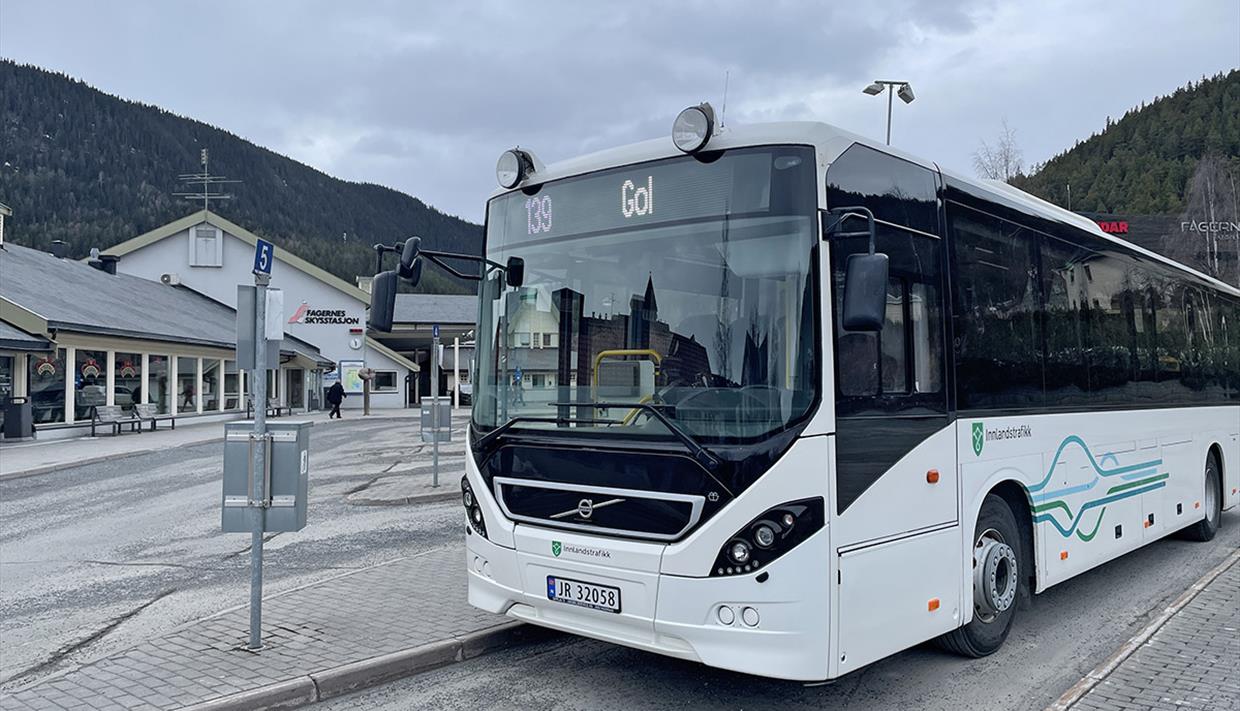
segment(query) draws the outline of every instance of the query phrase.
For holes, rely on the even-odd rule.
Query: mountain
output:
[[[0,200],[13,208],[5,239],[46,250],[56,238],[67,243],[70,256],[85,257],[92,247],[106,248],[202,208],[172,194],[186,189],[176,181],[179,174],[199,171],[200,149],[209,149],[211,171],[243,182],[227,186],[235,199],[211,203],[211,209],[348,281],[375,272],[374,242],[391,243],[417,233],[427,247],[477,254],[481,251],[482,227],[440,212],[411,196],[383,186],[342,180],[252,143],[226,131],[155,107],[110,96],[68,76],[0,59]],[[473,286],[427,268],[420,291],[463,293]]]
[[[1013,185],[1101,222],[1130,241],[1166,255],[1207,274],[1240,287],[1240,69],[1206,78],[1127,112],[1117,122],[1107,118],[1106,128],[1034,169],[1032,174],[1011,179]]]
[[[1208,155],[1224,163],[1223,170],[1240,177],[1240,70],[1231,70],[1183,87],[1170,94],[1128,111],[1117,122],[1107,118],[1106,128],[1035,168],[1030,176],[1018,176],[1011,184],[1067,208],[1070,184],[1072,210],[1102,213],[1177,214],[1185,211],[1190,184],[1199,160]]]

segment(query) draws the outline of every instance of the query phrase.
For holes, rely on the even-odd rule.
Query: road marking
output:
[[[1240,549],[1237,549],[1217,566],[1208,572],[1166,608],[1163,612],[1136,635],[1130,639],[1102,664],[1090,672],[1048,707],[1044,711],[1066,711],[1103,680],[1122,663],[1150,639],[1161,627],[1190,602],[1215,579],[1233,565],[1240,561]]]

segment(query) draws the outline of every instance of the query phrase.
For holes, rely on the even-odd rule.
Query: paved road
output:
[[[52,673],[126,647],[188,621],[248,602],[248,534],[221,534],[219,520],[222,444],[213,442],[0,482],[0,690],[14,690]],[[396,476],[413,461],[422,462],[415,420],[362,420],[358,418],[317,425],[312,431],[310,524],[302,532],[277,534],[265,545],[265,592],[276,592],[358,568],[421,551],[460,538],[459,505],[454,502],[408,506],[354,506],[345,501],[346,494],[372,484],[378,476]],[[457,435],[456,456],[440,458],[446,472],[460,470],[460,439]],[[445,475],[445,485],[455,490],[458,475]]]
[[[433,708],[440,709],[630,709],[781,709],[952,710],[1042,709],[1146,624],[1151,610],[1169,602],[1240,545],[1240,512],[1234,511],[1224,516],[1224,528],[1212,543],[1200,544],[1172,539],[1161,541],[1036,596],[1031,609],[1024,610],[1002,651],[984,660],[964,660],[924,646],[907,651],[824,686],[811,687],[730,673],[599,642],[570,637],[491,655],[327,703],[324,710]]]

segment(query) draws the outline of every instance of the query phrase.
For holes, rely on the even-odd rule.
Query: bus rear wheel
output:
[[[986,656],[998,650],[1006,639],[1016,614],[1016,603],[1024,563],[1021,559],[1019,530],[1015,516],[1005,499],[991,493],[984,501],[975,527],[972,568],[974,614],[972,620],[966,625],[940,637],[936,641],[940,647],[957,654],[975,658]]]
[[[1214,453],[1212,451],[1207,457],[1204,475],[1205,483],[1204,500],[1205,518],[1184,530],[1184,537],[1192,541],[1204,542],[1212,540],[1218,530],[1221,519],[1222,490],[1221,483],[1221,469]]]

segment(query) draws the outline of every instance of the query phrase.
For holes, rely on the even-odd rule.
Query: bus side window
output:
[[[911,234],[884,226],[879,229],[879,248],[892,257],[892,275],[888,284],[885,324],[880,332],[847,332],[838,326],[844,286],[842,265],[848,254],[865,251],[865,245],[854,240],[840,240],[834,244],[837,384],[841,411],[845,413],[870,409],[899,410],[915,407],[926,407],[938,411],[943,410],[943,309],[937,258],[939,244],[936,239]]]

